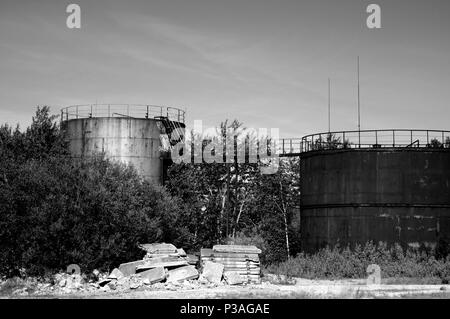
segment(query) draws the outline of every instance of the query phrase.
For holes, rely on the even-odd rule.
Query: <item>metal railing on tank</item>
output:
[[[392,148],[423,148],[446,149],[450,150],[450,131],[435,130],[389,129],[381,130],[342,131],[312,134],[305,136],[300,139],[281,139],[279,143],[279,154],[282,156],[294,156],[304,152],[339,149],[369,149]]]
[[[179,108],[162,106],[138,104],[89,104],[85,105],[75,105],[66,107],[61,110],[61,121],[67,121],[75,119],[91,118],[110,117],[135,118],[166,118],[172,121],[183,123],[185,122],[185,111]]]

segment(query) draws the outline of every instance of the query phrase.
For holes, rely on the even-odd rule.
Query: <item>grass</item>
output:
[[[437,259],[434,253],[430,251],[409,250],[405,251],[398,245],[388,248],[383,242],[376,245],[370,242],[363,246],[358,246],[353,249],[336,247],[332,249],[326,248],[312,255],[302,254],[283,262],[269,265],[263,269],[264,273],[288,278],[295,277],[310,279],[326,279],[330,280],[345,279],[360,279],[367,278],[366,268],[371,264],[380,265],[382,278],[389,278],[389,282],[393,283],[397,282],[401,284],[447,284],[450,277],[450,257]]]

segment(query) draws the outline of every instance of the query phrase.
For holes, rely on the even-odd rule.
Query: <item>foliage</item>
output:
[[[141,179],[133,168],[101,158],[83,159],[74,159],[67,156],[58,127],[51,123],[55,119],[48,116],[48,108],[38,110],[31,127],[22,133],[17,129],[12,131],[6,124],[0,128],[1,135],[0,200],[0,273],[9,276],[24,274],[23,269],[29,274],[43,274],[49,271],[57,271],[72,263],[79,264],[83,271],[89,271],[95,268],[107,270],[121,263],[142,258],[143,252],[137,248],[137,244],[160,241],[172,242],[179,245],[191,239],[180,218],[184,215],[177,199],[169,195],[163,188],[149,184]]]
[[[444,146],[445,145],[438,140],[439,139],[433,138],[430,142],[429,147],[434,148],[443,148]]]
[[[298,277],[314,279],[333,279],[356,278],[367,278],[366,270],[368,265],[373,264],[378,264],[382,272],[382,277],[396,277],[400,278],[411,277],[415,278],[436,277],[444,279],[450,277],[450,258],[441,259],[437,259],[433,252],[427,252],[416,250],[404,250],[398,245],[388,248],[386,244],[380,242],[378,245],[369,242],[362,246],[357,246],[352,251],[348,248],[341,248],[337,246],[332,249],[328,248],[323,249],[316,253],[311,255],[302,253],[291,259],[282,263],[273,264],[267,267],[267,272],[292,277]]]
[[[346,149],[351,147],[351,142],[350,144],[349,140],[345,139],[341,141],[341,138],[337,136],[333,133],[328,133],[325,139],[324,139],[321,134],[313,143],[313,149],[316,150],[330,150],[342,148]]]
[[[293,235],[294,231],[290,225],[291,215],[291,207],[298,206],[299,160],[280,161],[277,172],[273,174],[262,174],[261,169],[261,163],[249,163],[247,152],[245,164],[236,159],[223,163],[184,163],[171,166],[169,170],[166,186],[173,196],[179,197],[183,202],[187,216],[185,216],[186,225],[194,237],[192,249],[203,247],[210,247],[215,244],[230,241],[236,241],[237,234],[264,239],[262,260],[271,262],[285,260],[289,254],[294,254],[298,249],[298,244]],[[205,137],[196,137],[195,144],[204,146],[218,138],[225,141],[227,136],[243,134],[242,124],[235,120],[230,124],[225,120],[218,129],[219,136],[205,141]],[[251,136],[243,136],[250,142]]]
[[[68,155],[67,146],[64,137],[61,133],[56,121],[57,116],[51,116],[49,107],[45,106],[43,107],[38,107],[35,115],[30,126],[22,133],[17,125],[15,129],[6,124],[0,126],[0,160],[12,160],[15,162],[22,162],[31,159],[47,159],[56,156]]]

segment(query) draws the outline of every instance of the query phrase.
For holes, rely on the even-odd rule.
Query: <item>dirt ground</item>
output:
[[[155,289],[150,286],[124,292],[101,292],[74,294],[65,294],[38,296],[31,295],[25,298],[96,298],[109,299],[113,298],[128,299],[217,299],[225,298],[234,299],[266,299],[270,298],[295,299],[304,299],[319,298],[323,299],[336,298],[349,298],[353,299],[366,298],[441,298],[450,299],[450,285],[398,285],[394,284],[366,285],[365,280],[346,280],[334,281],[297,279],[294,284],[287,285],[275,284],[264,282],[260,285],[236,286],[219,286],[210,288],[192,287],[186,284],[172,290],[162,289]]]

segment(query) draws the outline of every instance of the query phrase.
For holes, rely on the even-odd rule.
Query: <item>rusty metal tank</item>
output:
[[[313,252],[326,246],[364,244],[369,241],[376,243],[381,241],[389,244],[398,243],[405,247],[434,248],[441,239],[450,243],[450,131],[415,130],[380,130],[376,131],[352,131],[316,134],[307,136],[302,139],[301,154],[301,239],[303,251]]]
[[[152,182],[160,184],[165,174],[164,169],[167,169],[166,161],[170,161],[165,150],[169,146],[165,145],[165,139],[170,141],[170,137],[175,135],[184,137],[184,111],[176,108],[148,105],[108,104],[95,104],[93,105],[77,105],[64,108],[61,112],[62,126],[65,131],[69,144],[71,154],[76,157],[90,157],[102,154],[110,159],[134,166],[140,175]]]

